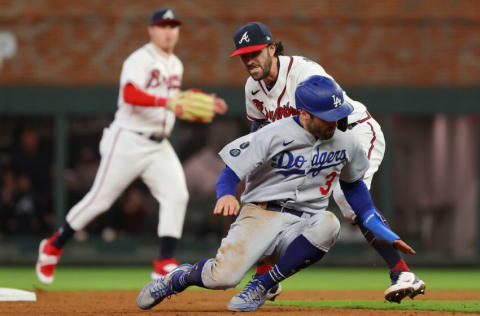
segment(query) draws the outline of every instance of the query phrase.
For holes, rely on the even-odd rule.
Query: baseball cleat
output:
[[[247,284],[242,291],[231,299],[227,306],[228,310],[241,312],[246,311],[254,311],[263,305],[267,299],[266,295],[267,291],[259,280],[255,279],[247,283]]]
[[[170,259],[160,260],[153,260],[152,263],[153,263],[154,269],[151,275],[151,279],[154,280],[162,277],[162,276],[166,275],[172,271],[180,265],[180,264],[177,260],[173,258],[168,258]]]
[[[171,295],[179,293],[179,291],[174,291],[172,283],[173,277],[179,273],[184,273],[192,268],[192,265],[188,264],[182,264],[166,275],[154,280],[150,281],[142,290],[139,294],[137,299],[137,303],[138,307],[144,310],[149,309],[160,303],[164,299],[171,296]]]
[[[58,263],[63,250],[55,247],[51,243],[56,237],[59,233],[55,233],[48,239],[43,239],[39,246],[39,255],[36,264],[36,273],[39,281],[45,284],[51,284],[54,279],[55,268]]]
[[[416,295],[425,293],[426,286],[424,282],[417,277],[411,272],[406,272],[404,271],[399,273],[397,272],[392,272],[391,274],[392,284],[384,293],[386,300],[390,302],[400,303],[402,299],[408,296],[413,299]]]
[[[282,292],[282,287],[280,283],[278,283],[268,290],[266,294],[266,299],[271,301],[275,301],[276,297]]]

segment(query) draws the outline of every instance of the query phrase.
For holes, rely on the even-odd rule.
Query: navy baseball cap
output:
[[[353,106],[348,101],[344,99],[343,91],[339,85],[333,80],[324,76],[314,75],[299,84],[296,89],[295,94],[296,109],[298,110],[302,109],[323,120],[329,122],[337,121],[348,116],[353,110]]]
[[[231,58],[238,55],[247,53],[257,51],[273,43],[273,37],[270,30],[267,26],[260,22],[251,22],[237,29],[235,33],[233,38],[235,45],[236,50],[230,55],[230,59]]]
[[[179,20],[179,19],[177,14],[175,10],[164,8],[158,10],[154,12],[150,20],[150,24],[151,26],[155,25],[170,24],[179,25],[183,23]]]

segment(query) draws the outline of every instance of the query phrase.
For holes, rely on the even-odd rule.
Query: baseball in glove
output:
[[[192,90],[182,91],[178,93],[170,99],[168,101],[166,107],[174,113],[178,118],[189,121],[209,123],[213,120],[215,113],[223,114],[226,110],[226,105],[224,100],[216,97],[215,95],[205,93],[198,90],[190,89]]]

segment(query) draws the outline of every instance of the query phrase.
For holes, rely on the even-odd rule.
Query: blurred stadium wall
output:
[[[184,22],[176,52],[185,65],[184,85],[213,91],[228,100],[231,111],[223,121],[236,121],[236,130],[225,134],[232,138],[247,131],[248,125],[244,117],[243,90],[246,74],[238,60],[227,58],[233,49],[232,36],[235,29],[249,21],[261,21],[270,26],[276,41],[282,41],[288,55],[302,55],[318,62],[345,88],[351,97],[364,103],[381,124],[387,140],[387,154],[371,189],[376,203],[390,220],[395,230],[416,246],[420,254],[413,261],[437,264],[480,264],[479,168],[480,56],[480,2],[472,0],[314,1],[220,1],[114,1],[2,0],[0,4],[0,157],[3,187],[9,180],[6,174],[21,132],[26,126],[35,129],[52,156],[51,211],[41,228],[19,231],[16,215],[7,212],[6,204],[1,204],[0,263],[33,262],[38,239],[56,227],[70,206],[83,192],[72,192],[66,181],[88,149],[95,151],[102,127],[108,123],[116,107],[118,83],[122,62],[130,53],[148,40],[146,28],[151,12],[159,6],[175,8]],[[146,262],[154,248],[153,235],[151,231],[132,240],[118,232],[117,246],[107,246],[114,252],[103,258],[99,255],[108,237],[98,238],[90,248],[79,241],[71,249],[71,257],[88,262],[95,256],[101,262]],[[228,224],[209,219],[213,196],[198,196],[194,195],[185,230],[184,252],[186,260],[197,255],[188,251],[198,246],[192,242],[207,232],[199,228]],[[198,136],[211,139],[213,128],[200,127],[178,122],[172,139],[184,164],[210,142]],[[342,240],[327,262],[361,264],[379,259],[344,261],[349,254],[364,254],[366,258],[374,257],[359,235],[344,223]],[[102,219],[89,233],[101,236],[111,226],[121,233],[121,219]],[[137,249],[136,259],[125,260],[125,249]],[[210,243],[204,242],[213,248],[224,230],[220,229]],[[156,222],[155,206],[151,207],[149,220]],[[215,140],[224,143],[229,139]]]

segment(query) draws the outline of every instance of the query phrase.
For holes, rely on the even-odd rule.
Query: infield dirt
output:
[[[0,315],[148,315],[188,316],[205,315],[233,315],[238,314],[227,310],[226,305],[230,298],[238,292],[233,290],[223,291],[190,290],[166,300],[151,310],[143,311],[136,306],[136,298],[139,291],[47,291],[37,290],[37,302],[0,302]],[[324,316],[383,315],[405,316],[442,315],[474,315],[470,313],[421,311],[412,311],[340,309],[296,307],[274,306],[263,306],[257,311],[241,315],[320,315]],[[382,297],[382,291],[285,291],[278,299],[285,300],[378,300]],[[431,291],[427,289],[427,294],[418,296],[417,300],[480,300],[480,291]],[[385,302],[386,306],[392,303]]]

